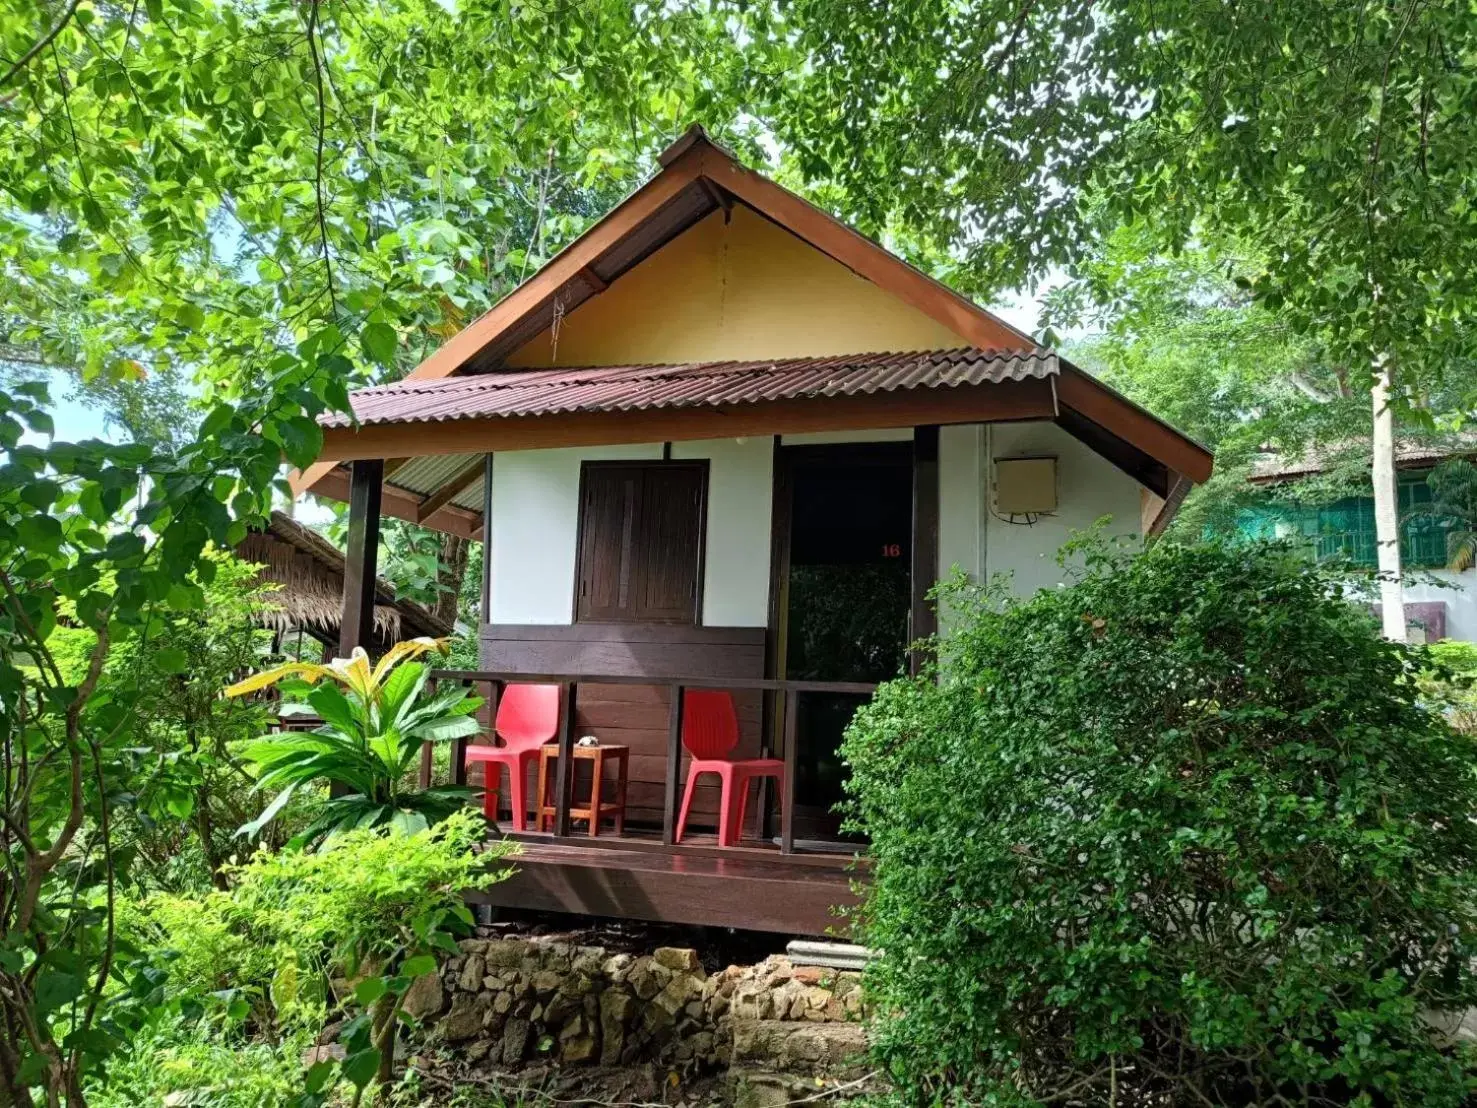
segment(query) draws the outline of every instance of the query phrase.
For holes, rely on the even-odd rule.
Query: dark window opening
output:
[[[576,617],[577,621],[698,624],[708,464],[704,462],[590,463],[583,466],[578,551]]]

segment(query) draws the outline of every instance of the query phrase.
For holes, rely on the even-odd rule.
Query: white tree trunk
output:
[[[1377,558],[1379,574],[1383,633],[1387,639],[1404,642],[1407,638],[1404,610],[1399,514],[1397,492],[1393,414],[1389,402],[1393,376],[1389,361],[1381,357],[1375,364],[1375,382],[1371,390],[1373,417],[1372,453],[1372,471]]]

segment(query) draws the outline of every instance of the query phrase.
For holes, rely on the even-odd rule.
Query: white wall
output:
[[[990,425],[986,430],[987,459],[1050,453],[1058,457],[1058,509],[1054,515],[1040,517],[1033,526],[1012,524],[995,515],[986,502],[985,574],[1010,572],[1015,593],[1022,596],[1063,582],[1063,571],[1056,561],[1059,548],[1077,531],[1088,529],[1101,517],[1110,517],[1104,534],[1136,536],[1140,533],[1140,487],[1137,482],[1054,424],[1043,422]]]
[[[1447,638],[1477,642],[1477,570],[1468,570],[1457,573],[1442,569],[1438,570],[1419,570],[1411,572],[1404,584],[1404,599],[1406,604],[1431,602],[1445,604],[1445,634]]]
[[[1108,534],[1139,534],[1140,487],[1130,478],[1051,423],[945,426],[940,430],[940,577],[956,565],[977,578],[1001,572],[1011,572],[1015,590],[1022,595],[1062,582],[1056,552],[1075,530],[1088,528],[1101,516],[1111,516]],[[586,460],[660,459],[660,443],[629,446],[498,453],[494,462],[492,546],[492,623],[567,624],[572,622],[581,463]],[[674,443],[674,458],[711,460],[702,621],[707,626],[765,626],[768,618],[773,446],[770,437]],[[1058,458],[1058,512],[1029,526],[1013,525],[993,516],[987,499],[992,458],[1048,453]],[[1455,591],[1434,598],[1447,600],[1451,633],[1456,635]],[[1477,606],[1474,602],[1467,617],[1477,639]],[[867,441],[867,433],[858,431],[849,441]]]
[[[584,460],[660,459],[660,443],[598,448],[575,448],[497,453],[494,458],[492,508],[492,587],[491,622],[509,624],[567,624],[572,623],[581,465]]]
[[[673,458],[710,460],[702,614],[704,626],[759,627],[767,626],[771,553],[773,441],[768,437],[753,437],[741,441],[730,439],[674,443]]]
[[[941,427],[939,437],[940,501],[938,578],[949,578],[956,566],[977,578],[982,568],[982,552],[985,533],[983,490],[986,483],[985,446],[986,430],[983,425],[954,425]]]
[[[492,623],[569,625],[573,619],[581,464],[588,460],[655,460],[663,456],[660,444],[497,453],[494,461],[492,549]],[[707,534],[702,621],[707,626],[763,626],[767,625],[771,519],[772,439],[765,437],[737,441],[730,439],[673,444],[673,458],[710,460]]]

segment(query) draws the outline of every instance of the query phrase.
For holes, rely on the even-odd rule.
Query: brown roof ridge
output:
[[[491,373],[427,382],[413,381],[352,394],[351,401],[359,425],[470,420],[494,416],[531,416],[564,412],[737,405],[780,399],[866,394],[1059,377],[1059,358],[1049,352],[1030,354],[985,352],[966,347],[944,350],[648,366],[607,366],[578,372],[537,370],[527,375]],[[331,429],[352,426],[346,414],[332,413],[319,417],[320,424]]]
[[[539,383],[576,384],[618,376],[624,379],[663,378],[687,374],[695,376],[770,372],[802,367],[830,367],[840,370],[870,368],[891,364],[988,360],[1004,362],[1056,357],[1045,349],[1032,352],[959,346],[771,358],[696,360],[673,362],[640,362],[504,369],[495,372],[426,379],[409,378],[353,390],[353,396],[410,395],[462,390],[479,391],[520,388]]]

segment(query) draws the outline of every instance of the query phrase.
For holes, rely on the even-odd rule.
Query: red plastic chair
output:
[[[735,845],[741,835],[746,810],[749,782],[768,777],[777,778],[783,798],[784,761],[772,758],[733,760],[729,756],[740,740],[739,726],[732,697],[728,692],[693,690],[685,694],[682,743],[692,757],[675,840],[681,843],[699,775],[707,773],[717,774],[720,780],[719,845],[725,847]]]
[[[466,763],[484,762],[484,811],[489,820],[496,820],[500,767],[507,767],[513,824],[516,831],[525,831],[526,806],[525,787],[528,766],[538,757],[540,747],[556,736],[558,726],[560,690],[557,684],[511,684],[506,686],[499,700],[494,729],[504,746],[468,745],[465,751]]]

